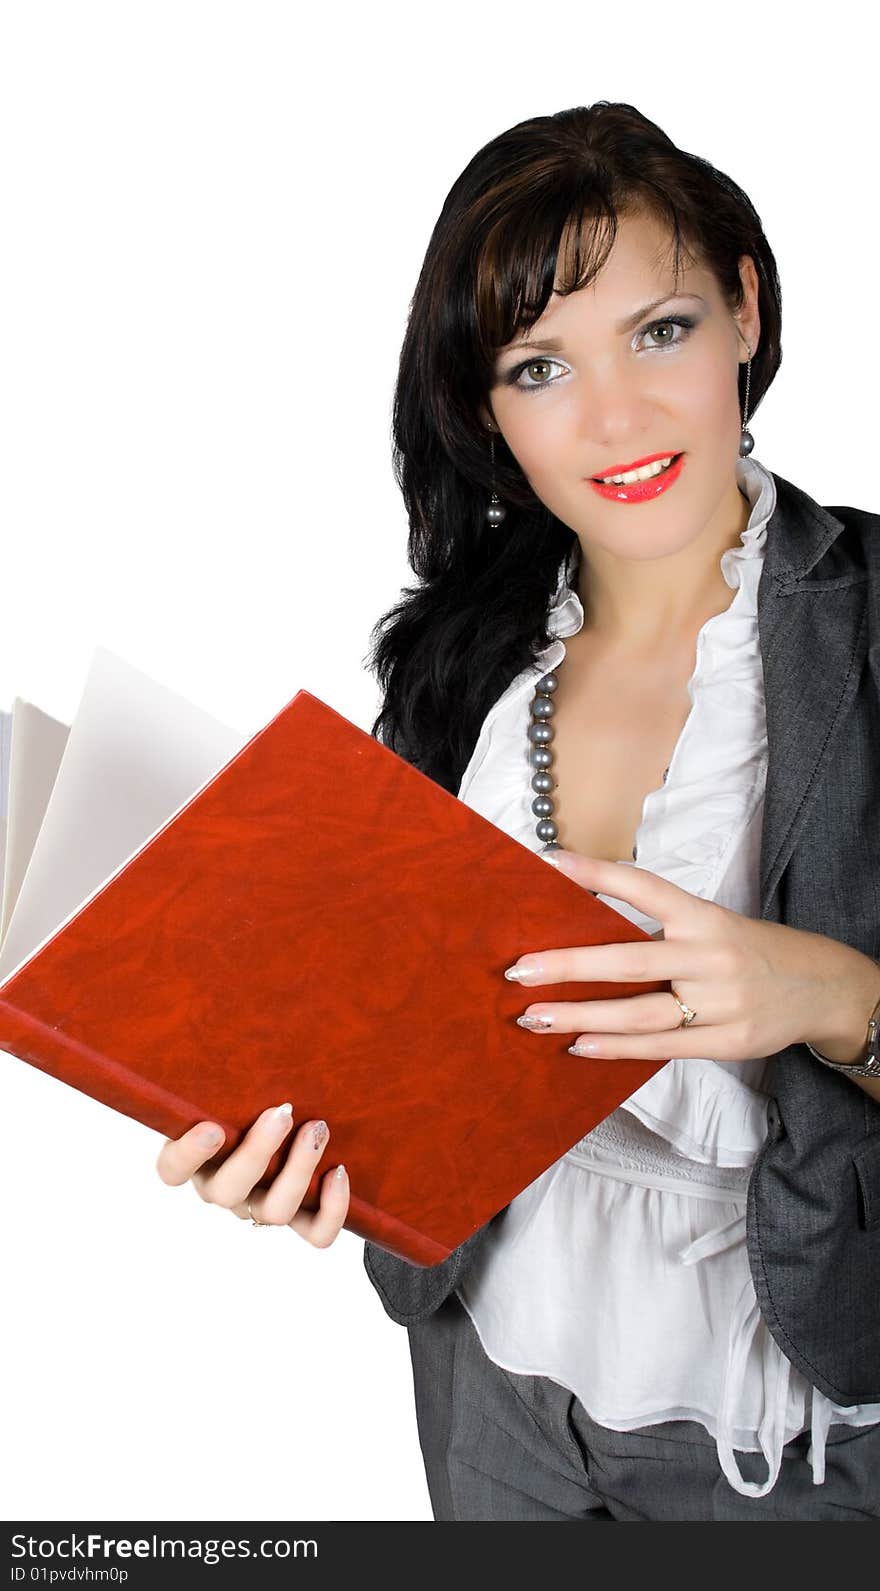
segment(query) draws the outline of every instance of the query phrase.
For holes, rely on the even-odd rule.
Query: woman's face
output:
[[[593,283],[564,298],[554,293],[536,326],[499,353],[489,400],[496,424],[537,496],[578,535],[588,559],[592,547],[627,560],[649,560],[679,552],[706,532],[707,525],[740,524],[743,500],[737,489],[735,471],[741,428],[737,383],[738,367],[759,344],[758,281],[751,257],[744,255],[739,266],[747,300],[735,319],[709,270],[689,267],[675,296],[667,233],[652,219],[642,215],[621,219],[613,250]],[[682,469],[666,490],[640,501],[622,501],[599,495],[589,479],[652,455],[684,453]],[[692,325],[679,325],[671,317],[685,317]],[[554,348],[526,346],[549,340]],[[664,301],[644,313],[642,308],[659,299]]]

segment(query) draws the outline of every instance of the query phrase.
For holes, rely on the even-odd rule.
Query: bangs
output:
[[[499,351],[538,320],[554,292],[563,297],[588,285],[601,271],[615,243],[620,218],[639,214],[649,215],[669,230],[669,243],[655,263],[659,267],[671,261],[676,287],[683,273],[683,258],[694,259],[684,242],[680,215],[655,194],[634,194],[619,202],[592,182],[589,191],[582,194],[572,207],[570,185],[555,194],[542,194],[535,204],[523,205],[523,191],[516,187],[517,208],[505,206],[503,192],[492,195],[497,217],[488,228],[478,253],[474,284],[474,334],[477,347],[487,370],[491,369]]]

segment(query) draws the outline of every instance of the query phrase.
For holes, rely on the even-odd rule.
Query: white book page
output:
[[[0,980],[6,980],[136,853],[250,738],[224,724],[102,647],[96,649],[39,831],[0,950]]]
[[[5,858],[2,880],[2,906],[0,910],[0,947],[13,911],[57,775],[69,733],[69,727],[23,699],[17,697],[13,703],[8,778],[8,801]]]

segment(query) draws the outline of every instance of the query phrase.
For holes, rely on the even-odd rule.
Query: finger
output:
[[[348,1176],[344,1166],[338,1166],[324,1175],[321,1181],[319,1209],[315,1212],[300,1210],[295,1213],[288,1224],[302,1237],[314,1247],[322,1248],[327,1247],[335,1240],[346,1219],[350,1201],[350,1188]]]
[[[248,1201],[256,1219],[267,1224],[288,1225],[299,1208],[313,1176],[315,1169],[326,1149],[330,1136],[326,1122],[313,1120],[303,1124],[292,1141],[284,1165],[267,1189],[250,1189],[243,1199],[245,1215]]]
[[[613,1034],[583,1031],[573,1042],[578,1048],[573,1052],[589,1059],[634,1059],[663,1062],[673,1059],[697,1059],[719,1061],[743,1061],[753,1058],[754,1047],[735,1025],[697,1027],[693,1025],[689,1028],[644,1035]]]
[[[176,1140],[166,1139],[157,1159],[156,1169],[163,1182],[170,1186],[177,1186],[187,1182],[204,1163],[215,1155],[225,1139],[224,1131],[215,1123],[205,1121],[197,1124]]]
[[[698,939],[651,939],[587,946],[572,946],[533,952],[521,957],[505,974],[509,981],[519,983],[523,988],[562,982],[624,982],[629,983],[720,978],[726,975],[726,964],[722,945],[702,936]]]
[[[270,1160],[289,1132],[292,1125],[292,1107],[288,1104],[263,1111],[240,1143],[222,1164],[212,1172],[198,1171],[194,1173],[192,1180],[200,1196],[207,1202],[230,1208],[243,1202],[264,1173]]]
[[[689,920],[695,905],[704,906],[703,900],[655,873],[628,862],[614,862],[558,848],[552,858],[559,871],[593,893],[625,901],[659,922],[684,924]]]
[[[536,1033],[576,1033],[588,1031],[593,1033],[648,1034],[678,1029],[681,1021],[682,1012],[673,996],[668,991],[612,1000],[575,1001],[530,1007],[524,1016],[533,1016],[550,1025],[533,1028]],[[718,1022],[718,1012],[712,1012],[712,1022]],[[519,1026],[528,1027],[527,1022],[517,1020]],[[704,1022],[709,1013],[703,1012]]]

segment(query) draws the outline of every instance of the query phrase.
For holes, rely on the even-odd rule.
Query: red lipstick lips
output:
[[[600,496],[620,503],[638,503],[654,499],[669,489],[679,477],[682,470],[685,454],[671,455],[667,452],[655,454],[636,463],[606,471],[605,474],[621,474],[672,456],[673,462],[656,475],[643,481],[625,484],[611,482],[604,484],[591,477],[588,482]]]

